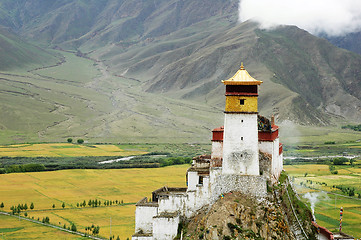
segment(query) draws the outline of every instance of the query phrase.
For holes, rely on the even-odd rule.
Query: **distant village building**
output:
[[[135,233],[131,239],[136,240],[148,240],[153,239],[161,240],[172,239],[177,235],[179,222],[183,218],[188,218],[195,214],[203,206],[214,203],[221,195],[232,191],[236,191],[260,198],[267,196],[267,181],[273,184],[277,183],[283,167],[282,145],[279,141],[278,133],[279,129],[275,124],[273,116],[271,120],[258,115],[258,87],[262,82],[251,77],[242,65],[232,78],[222,81],[226,88],[226,98],[224,126],[212,130],[212,155],[204,155],[194,158],[192,165],[187,172],[187,188],[173,188],[163,187],[153,192],[151,203],[145,197],[136,204],[135,221]]]

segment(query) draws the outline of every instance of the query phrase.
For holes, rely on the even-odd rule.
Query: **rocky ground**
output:
[[[183,228],[183,239],[257,239],[314,239],[314,230],[311,226],[312,215],[308,214],[309,210],[301,210],[302,206],[298,206],[296,201],[291,197],[297,216],[300,212],[304,212],[299,217],[302,227],[308,237],[303,237],[299,225],[296,221],[289,203],[286,191],[286,184],[282,184],[271,189],[267,197],[262,199],[256,199],[237,192],[233,192],[226,194],[211,206],[207,206],[200,210],[196,216],[186,222]],[[295,196],[292,191],[290,196]]]

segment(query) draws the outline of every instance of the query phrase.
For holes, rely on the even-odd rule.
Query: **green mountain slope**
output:
[[[57,63],[58,59],[48,52],[47,52],[40,48],[30,44],[24,41],[14,34],[10,32],[6,29],[0,26],[0,51],[1,55],[0,66],[0,70],[9,70],[17,68],[17,69],[31,67],[39,66],[45,64]]]
[[[130,48],[124,52],[115,47],[111,48],[113,55],[105,55],[103,59],[110,59],[110,64],[118,63],[112,70],[120,74],[143,81],[143,87],[147,92],[158,93],[189,100],[203,101],[220,107],[223,103],[223,87],[219,81],[229,77],[236,72],[241,61],[245,61],[248,71],[255,77],[261,79],[265,82],[262,86],[260,97],[261,112],[267,114],[275,113],[280,120],[290,120],[297,123],[308,125],[329,125],[333,116],[342,116],[355,121],[361,118],[361,100],[360,96],[361,78],[360,70],[361,57],[345,50],[337,48],[325,40],[316,37],[295,27],[285,27],[270,31],[263,31],[258,29],[256,23],[248,22],[225,28],[217,28],[223,23],[219,19],[208,19],[207,21],[196,24],[178,31],[173,35],[164,37],[161,41]],[[191,38],[183,32],[191,32]],[[207,26],[215,30],[209,32]]]
[[[329,40],[330,42],[336,46],[343,48],[356,53],[361,54],[361,32],[359,31],[360,32],[350,33],[344,36],[334,37],[330,37],[326,36],[325,38]]]
[[[54,44],[77,47],[85,43],[99,47],[105,44],[133,41],[165,35],[213,16],[229,14],[231,12],[235,13],[238,1],[234,0],[222,1],[218,0],[204,1],[206,0],[198,1],[187,0],[183,1],[175,0],[161,0],[157,1],[135,0],[72,0],[56,1],[34,0],[1,0],[0,7],[5,16],[0,17],[0,23],[16,29],[21,35],[46,44]],[[4,20],[9,17],[12,21]]]

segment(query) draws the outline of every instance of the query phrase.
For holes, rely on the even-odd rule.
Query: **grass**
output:
[[[315,207],[315,215],[318,224],[327,228],[332,231],[336,231],[339,224],[339,212],[341,207],[344,207],[343,224],[343,231],[354,236],[356,239],[361,237],[360,221],[361,217],[361,199],[357,197],[361,194],[361,169],[359,164],[353,167],[349,165],[335,166],[338,173],[337,175],[331,174],[328,165],[304,164],[306,165],[285,165],[284,168],[290,176],[294,178],[294,182],[296,185],[297,191],[302,197],[307,204],[310,204],[308,199],[305,196],[306,193],[312,193],[317,194],[317,199]],[[333,185],[341,185],[345,187],[355,187],[355,196],[352,198],[347,197],[339,190],[333,187]],[[329,193],[322,193],[322,191],[331,192]],[[335,195],[331,193],[340,194],[342,195]],[[305,177],[305,172],[308,175]]]
[[[100,226],[100,236],[108,237],[110,230],[110,217],[112,222],[112,232],[115,236],[119,235],[123,240],[132,235],[134,231],[134,220],[135,203],[146,195],[150,199],[152,191],[165,185],[177,187],[185,187],[185,172],[189,165],[178,165],[169,167],[152,169],[130,169],[108,170],[66,170],[51,172],[6,174],[0,176],[0,202],[4,202],[5,206],[4,210],[10,212],[10,207],[14,205],[27,203],[28,207],[32,201],[35,206],[34,210],[27,211],[28,215],[36,219],[48,216],[52,224],[63,226],[65,223],[68,227],[71,222],[75,223],[78,229],[82,231],[88,226],[92,224]],[[87,203],[89,199],[110,200],[122,200],[126,203],[133,203],[129,205],[114,205],[105,207],[103,206],[95,208],[86,207],[77,209],[76,204],[85,200]],[[63,201],[66,204],[65,209],[60,208]],[[16,225],[11,225],[6,228],[14,228],[19,227]],[[0,220],[0,226],[2,226],[4,220]],[[35,234],[33,230],[29,230],[30,234]],[[54,203],[56,208],[51,208]],[[23,232],[24,236],[28,233]]]

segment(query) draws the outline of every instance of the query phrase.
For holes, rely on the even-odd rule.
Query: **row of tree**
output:
[[[12,214],[17,214],[15,213],[19,214],[21,211],[25,211],[29,208],[28,207],[27,203],[23,204],[18,204],[17,206],[15,205],[10,207],[10,209],[12,212]],[[34,205],[32,202],[30,205],[30,209],[32,210],[34,209]],[[3,201],[0,205],[0,206],[3,210],[4,206]]]
[[[85,230],[88,234],[92,233],[94,235],[98,235],[100,231],[100,227],[99,226],[95,226],[93,223],[92,226],[86,227],[85,226]]]
[[[118,200],[113,201],[111,200],[106,200],[103,202],[100,200],[96,199],[94,200],[90,199],[87,203],[85,199],[83,202],[81,202],[76,204],[78,208],[79,207],[87,207],[85,206],[93,207],[97,207],[102,205],[103,204],[105,206],[109,206],[114,204],[115,205],[122,205],[124,204],[123,200],[118,201]]]
[[[36,172],[45,171],[46,169],[44,165],[43,164],[31,163],[29,164],[13,165],[5,166],[5,168],[1,168],[0,170],[0,174],[12,173],[27,172]]]
[[[355,161],[355,159],[350,159],[343,157],[335,157],[337,158],[333,158],[332,163],[335,165],[344,165],[349,162],[352,167],[353,165],[353,164]]]
[[[334,188],[341,190],[341,191],[349,196],[355,196],[355,188],[353,187],[348,187],[340,185],[333,185],[333,189]],[[358,194],[358,197],[361,198],[361,194]]]
[[[340,127],[343,129],[351,129],[355,131],[361,131],[361,124],[357,125],[347,125]]]
[[[65,203],[63,202],[61,206],[63,207],[61,208],[65,208]],[[54,204],[53,203],[52,208],[55,208],[57,206]]]
[[[77,139],[77,143],[79,144],[83,144],[84,142],[84,140],[82,139]],[[73,139],[72,138],[68,138],[67,141],[68,143],[72,143],[73,141]]]

